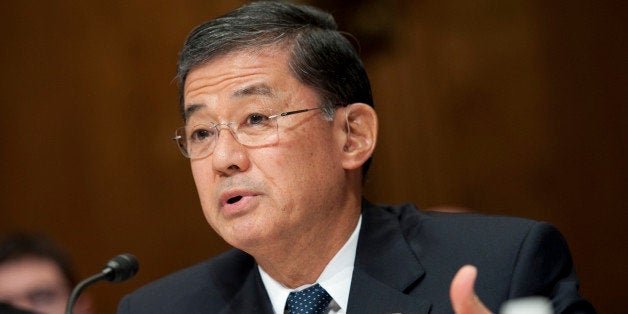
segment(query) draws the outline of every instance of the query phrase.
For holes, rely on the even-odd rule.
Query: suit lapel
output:
[[[350,293],[348,311],[350,313],[394,313],[428,313],[431,306],[430,302],[408,294],[419,282],[424,275],[423,267],[403,236],[399,222],[396,216],[386,212],[364,201],[362,213],[363,217]]]

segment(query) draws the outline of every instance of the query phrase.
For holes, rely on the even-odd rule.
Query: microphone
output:
[[[106,265],[101,272],[86,279],[79,283],[72,291],[66,307],[66,314],[72,314],[72,309],[81,292],[89,285],[95,282],[105,279],[111,282],[119,282],[127,280],[134,276],[137,272],[139,268],[139,263],[134,255],[127,253],[119,255],[108,261]]]

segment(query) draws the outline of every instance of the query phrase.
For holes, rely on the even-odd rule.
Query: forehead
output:
[[[271,96],[279,94],[284,88],[288,88],[297,83],[288,66],[290,54],[288,50],[277,47],[263,47],[258,49],[244,49],[218,56],[192,69],[188,74],[183,88],[184,102],[186,106],[200,98],[210,96],[231,97],[235,98],[247,96]]]
[[[286,111],[292,107],[311,106],[320,102],[317,90],[303,83],[297,78],[290,66],[291,49],[280,46],[266,46],[256,49],[248,49],[232,52],[215,58],[192,69],[189,73],[184,86],[183,97],[184,104],[183,109],[184,119],[186,123],[192,118],[219,120],[232,119],[237,110],[241,111],[265,109],[270,109],[274,112]]]

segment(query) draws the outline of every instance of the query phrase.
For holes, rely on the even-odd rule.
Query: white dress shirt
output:
[[[326,313],[335,314],[345,314],[347,310],[350,289],[357,247],[359,231],[361,226],[362,216],[360,215],[359,220],[353,232],[347,241],[326,266],[316,282],[293,289],[288,288],[274,279],[258,265],[261,277],[271,301],[274,313],[279,314],[284,313],[285,306],[289,293],[293,291],[299,291],[318,283],[328,292],[333,299],[327,309]]]

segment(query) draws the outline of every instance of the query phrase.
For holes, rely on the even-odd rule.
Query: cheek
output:
[[[192,161],[194,162],[191,162],[191,168],[194,181],[200,196],[201,193],[200,193],[203,187],[206,186],[207,176],[207,174],[201,162],[196,161]]]
[[[191,163],[191,167],[192,173],[195,183],[199,183],[203,181],[204,181],[207,176],[206,170],[204,169],[208,168],[204,166],[204,162],[200,161],[192,161]]]
[[[284,182],[277,185],[293,190],[297,187],[301,188],[305,187],[311,190],[323,188],[319,184],[325,183],[329,184],[328,179],[337,171],[342,171],[339,155],[335,151],[330,138],[315,137],[305,134],[301,134],[301,136],[288,143],[282,143],[281,149],[281,153],[275,155],[275,160],[268,158],[269,162],[263,161],[265,167],[271,164],[279,172],[277,178],[281,178]]]
[[[192,173],[198,195],[200,199],[203,210],[213,203],[211,201],[214,196],[213,186],[214,186],[210,163],[209,163],[204,160],[197,161],[191,161],[191,167]]]

